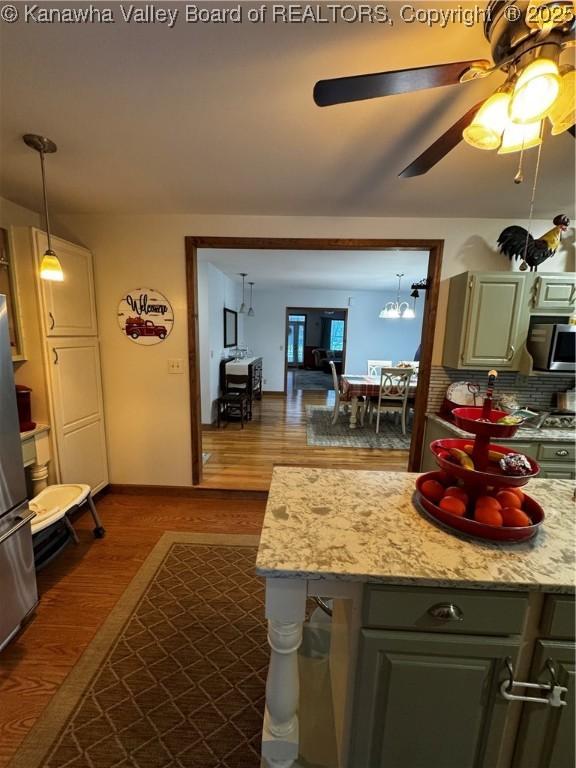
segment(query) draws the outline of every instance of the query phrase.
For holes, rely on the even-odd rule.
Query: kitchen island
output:
[[[574,608],[575,525],[572,481],[532,480],[527,491],[543,505],[547,517],[542,530],[533,541],[518,545],[489,544],[458,537],[433,524],[413,503],[415,474],[294,468],[275,468],[257,558],[257,573],[266,578],[266,604],[271,652],[261,753],[270,766],[293,766],[298,755],[298,653],[308,597],[315,596],[334,599],[331,658],[332,701],[340,765],[349,768],[416,767],[426,754],[427,764],[439,768],[531,766],[516,743],[527,729],[533,742],[539,722],[545,740],[550,734],[538,711],[532,718],[502,696],[499,688],[512,669],[516,680],[527,680],[542,653],[551,659],[556,642],[560,654],[553,670],[562,686],[569,672],[573,637],[566,636]],[[555,720],[554,739],[570,740],[567,708],[562,706],[563,731]],[[442,708],[454,717],[455,733],[446,739]],[[410,727],[401,714],[411,710],[418,727],[410,738]],[[432,724],[426,708],[434,700],[439,713]],[[417,672],[423,684],[419,691],[413,686]]]

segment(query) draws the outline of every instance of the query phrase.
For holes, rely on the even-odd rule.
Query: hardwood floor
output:
[[[256,534],[260,532],[266,501],[214,494],[214,498],[169,497],[108,494],[97,503],[107,534],[103,540],[92,538],[92,521],[88,512],[83,512],[74,521],[81,542],[77,547],[72,544],[39,574],[40,603],[32,620],[18,637],[0,655],[0,767],[4,767],[75,664],[164,531],[222,532]]]
[[[211,454],[208,462],[203,465],[203,487],[251,490],[269,490],[273,465],[291,465],[400,471],[407,470],[409,451],[380,450],[351,448],[331,448],[308,446],[306,439],[305,405],[334,405],[334,392],[289,390],[287,397],[264,394],[262,401],[255,403],[253,418],[242,431],[239,423],[234,422],[219,430],[215,428],[205,428],[202,433],[202,450]]]

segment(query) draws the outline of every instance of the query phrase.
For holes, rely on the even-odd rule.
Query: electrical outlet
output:
[[[180,357],[175,359],[168,359],[168,374],[184,374],[184,361]]]

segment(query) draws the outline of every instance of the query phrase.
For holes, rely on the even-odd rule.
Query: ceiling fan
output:
[[[540,144],[542,139],[542,119],[549,117],[553,136],[567,130],[575,136],[576,115],[574,101],[576,71],[572,65],[558,65],[561,51],[574,44],[576,12],[572,0],[491,0],[486,7],[484,33],[491,46],[493,62],[480,59],[378,73],[336,78],[317,82],[313,92],[315,104],[322,107],[467,82],[486,77],[499,70],[506,74],[506,80],[489,98],[473,106],[423,153],[400,173],[401,178],[425,174],[463,140],[480,149],[498,149],[499,154],[523,150]]]

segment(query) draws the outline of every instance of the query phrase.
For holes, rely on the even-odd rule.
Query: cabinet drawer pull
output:
[[[568,456],[569,455],[569,451],[565,449],[561,449],[556,451],[556,455],[562,457]]]
[[[514,679],[514,673],[511,658],[507,657],[504,662],[508,672],[508,679],[502,682],[500,688],[501,694],[506,700],[545,704],[554,708],[559,708],[568,704],[562,698],[562,694],[567,693],[567,688],[557,684],[556,673],[551,658],[546,659],[546,667],[550,674],[551,682],[548,684],[525,682],[518,681]],[[545,691],[546,695],[542,697],[513,694],[514,687],[541,691]]]
[[[54,329],[55,325],[55,320],[53,315],[52,312],[48,312],[49,317],[50,321],[50,330]]]
[[[463,612],[459,607],[451,603],[439,603],[429,608],[428,611],[429,615],[436,619],[444,621],[463,621]]]

